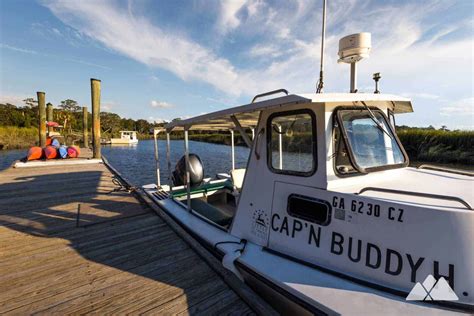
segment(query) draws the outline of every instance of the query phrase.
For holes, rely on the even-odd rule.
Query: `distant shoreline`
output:
[[[400,128],[397,133],[411,161],[417,162],[455,165],[469,167],[471,171],[474,167],[474,131],[448,131],[431,129],[411,128]],[[25,149],[37,145],[38,130],[34,127],[26,128],[11,126],[0,126],[0,150],[19,149]],[[216,144],[231,145],[230,134],[220,133],[190,133],[190,140]],[[235,146],[245,146],[243,139],[239,134],[235,134]],[[153,139],[153,135],[143,134],[138,134],[139,140]],[[172,133],[170,139],[182,139],[179,134]],[[69,138],[69,142],[79,143],[80,139]],[[104,134],[104,139],[113,135],[110,134]],[[160,135],[160,139],[164,139],[164,135]]]

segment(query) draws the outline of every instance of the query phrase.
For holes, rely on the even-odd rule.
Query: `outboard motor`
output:
[[[202,162],[199,156],[195,154],[189,154],[189,162],[190,182],[191,186],[197,186],[201,184],[203,180],[204,176],[204,170]],[[186,185],[186,159],[183,155],[176,165],[174,170],[172,174],[173,182],[174,186]]]

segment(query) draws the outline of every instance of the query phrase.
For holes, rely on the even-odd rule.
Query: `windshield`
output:
[[[348,145],[351,150],[357,166],[364,169],[384,166],[389,165],[401,164],[405,162],[405,158],[402,151],[387,122],[382,114],[379,110],[373,110],[370,112],[365,109],[355,110],[341,110],[339,116],[347,137]]]

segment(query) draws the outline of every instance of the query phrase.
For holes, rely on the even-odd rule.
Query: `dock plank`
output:
[[[145,312],[153,314],[160,312],[194,314],[253,314],[252,309],[233,292],[220,276],[216,274],[186,242],[159,217],[131,194],[121,189],[114,180],[115,175],[102,164],[15,169],[11,168],[0,172],[0,282],[0,314],[88,314],[137,314]],[[77,205],[81,204],[79,227],[76,227]]]

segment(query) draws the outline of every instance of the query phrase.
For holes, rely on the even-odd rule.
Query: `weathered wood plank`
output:
[[[9,169],[0,172],[0,285],[0,314],[23,314],[40,313],[77,314],[81,313],[135,314],[141,311],[165,309],[184,312],[217,311],[223,312],[227,308],[243,313],[248,313],[250,308],[232,292],[223,281],[162,219],[151,213],[149,208],[128,192],[110,192],[118,186],[113,182],[114,176],[103,164],[91,165],[39,168]],[[215,303],[205,302],[216,296],[228,300],[227,304],[219,303],[219,308],[210,308]],[[81,203],[80,224],[95,224],[91,226],[76,227],[77,203]]]
[[[8,254],[13,254],[16,252],[26,252],[32,249],[37,249],[51,245],[55,245],[62,242],[66,244],[78,242],[84,242],[100,238],[104,235],[115,234],[128,231],[134,229],[145,228],[151,225],[162,225],[163,223],[159,218],[150,216],[146,213],[133,216],[133,221],[128,218],[120,218],[116,220],[103,223],[100,225],[81,226],[76,228],[49,234],[47,239],[42,236],[33,236],[18,232],[13,232],[12,229],[5,229],[5,234],[8,238],[8,231],[18,239],[13,242],[8,241],[1,244],[0,251],[8,252]],[[0,262],[2,262],[1,257]]]
[[[110,263],[112,266],[99,264],[103,266],[99,268],[90,263],[82,274],[78,273],[78,279],[70,280],[63,276],[58,280],[59,284],[53,287],[47,286],[46,282],[43,283],[43,287],[35,289],[29,296],[17,296],[3,304],[0,305],[0,312],[4,311],[3,308],[10,310],[20,308],[23,312],[39,310],[42,308],[63,304],[62,306],[69,309],[68,301],[108,286],[121,282],[137,280],[143,281],[139,276],[144,275],[149,271],[156,269],[162,269],[162,267],[182,260],[192,258],[193,254],[189,252],[189,249],[182,244],[180,246],[167,249],[167,252],[161,252],[157,251],[157,255],[147,257],[146,260],[137,260],[123,261],[121,265],[113,266],[114,261]],[[55,275],[51,275],[51,279],[54,279]],[[61,284],[61,280],[66,281]]]

